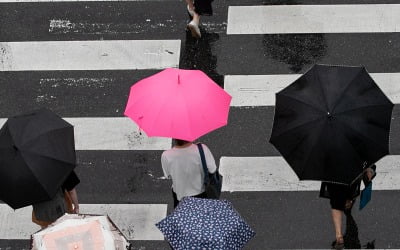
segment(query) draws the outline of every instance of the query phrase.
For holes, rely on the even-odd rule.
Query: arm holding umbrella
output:
[[[72,171],[63,184],[62,187],[65,193],[67,202],[67,212],[72,213],[79,213],[79,205],[77,192],[75,188],[80,182],[80,180],[74,171]]]
[[[365,184],[366,184],[372,181],[372,180],[376,175],[376,166],[374,163],[373,165],[368,167],[364,169],[363,174],[364,185]]]
[[[79,212],[79,205],[77,193],[75,188],[71,189],[73,190],[67,191],[69,195],[71,198],[72,203],[73,207],[72,212],[78,214]]]

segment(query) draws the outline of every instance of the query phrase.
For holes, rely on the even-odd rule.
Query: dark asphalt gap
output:
[[[334,230],[331,222],[329,201],[318,197],[318,191],[310,192],[245,192],[223,193],[221,198],[231,201],[234,207],[256,232],[256,236],[248,243],[244,249],[329,249],[334,236]],[[358,211],[358,199],[353,207],[353,215],[358,225],[359,237],[362,245],[375,240],[375,248],[380,249],[390,248],[395,249],[400,249],[399,227],[400,219],[396,214],[400,205],[400,191],[373,191],[373,197],[371,201],[362,211]],[[165,241],[132,241],[135,249],[168,249]],[[13,249],[28,249],[29,240],[0,240],[0,249],[7,249],[6,247]],[[168,204],[170,210],[172,204]]]
[[[2,26],[0,33],[0,41],[42,41],[47,40],[51,41],[58,40],[137,39],[158,39],[162,37],[166,39],[179,39],[187,22],[187,16],[184,4],[180,1],[169,1],[97,2],[60,2],[54,3],[50,2],[22,3],[0,3],[0,22]],[[227,21],[228,7],[231,6],[305,4],[397,4],[398,0],[278,0],[219,0],[213,2],[214,12],[214,17],[204,17],[203,20],[209,23],[215,33],[226,33],[226,25],[220,25]],[[50,20],[59,20],[64,26],[49,27]]]
[[[346,34],[280,34],[258,35],[234,35],[220,36],[218,41],[214,42],[213,53],[218,55],[217,70],[221,75],[243,75],[276,74],[305,73],[314,63],[325,64],[348,65],[364,65],[370,73],[381,73],[400,72],[400,33],[348,33]]]
[[[223,193],[223,197],[231,201],[236,209],[255,231],[256,235],[244,249],[329,249],[335,235],[331,219],[329,200],[318,197],[319,193],[315,191],[309,192],[245,192]],[[400,190],[394,191],[373,191],[372,200],[362,211],[358,211],[359,202],[357,198],[353,208],[353,215],[358,225],[359,237],[362,245],[374,240],[376,249],[393,248],[400,249],[400,232],[398,210],[400,203]]]
[[[115,71],[42,71],[20,72],[0,72],[0,94],[2,97],[0,101],[0,113],[2,117],[7,117],[33,109],[41,107],[47,107],[63,117],[122,117],[130,90],[130,88],[135,82],[159,72],[161,70],[137,70],[119,71]]]

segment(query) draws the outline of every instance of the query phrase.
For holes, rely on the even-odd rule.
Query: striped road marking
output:
[[[178,67],[180,54],[180,40],[104,40],[100,41],[61,41],[17,42],[0,42],[0,71],[38,71],[42,70],[46,71],[55,70],[123,70],[146,69],[163,69],[169,67]]]
[[[287,75],[229,75],[225,76],[224,85],[225,90],[232,96],[231,106],[275,106],[275,94],[290,84],[302,75],[298,74],[289,74]],[[393,103],[398,104],[400,103],[400,73],[371,73],[370,75],[381,89]]]
[[[294,172],[282,157],[277,156],[275,157],[221,157],[220,162],[220,171],[224,178],[222,190],[230,192],[243,191],[315,191],[319,190],[321,181],[300,181]],[[377,174],[373,184],[373,189],[378,190],[396,190],[400,189],[400,155],[390,155],[383,158],[376,163],[377,167]]]
[[[271,34],[294,33],[353,33],[376,32],[400,32],[400,4],[358,4],[356,5],[284,5],[262,6],[230,6],[228,12],[228,17],[227,34]]]
[[[167,204],[80,204],[80,212],[90,214],[107,214],[116,225],[129,240],[164,240],[164,237],[160,231],[156,228],[155,224],[166,217],[167,209]],[[31,234],[39,230],[40,227],[31,222],[32,207],[30,206],[15,210],[14,210],[5,204],[0,204],[0,239],[29,239]]]
[[[144,132],[140,132],[138,126],[133,121],[128,118],[122,117],[98,117],[92,118],[87,117],[83,118],[63,118],[68,122],[74,125],[75,145],[76,150],[165,150],[171,148],[171,138],[147,137]],[[2,118],[0,121],[0,128],[6,122],[7,118]]]

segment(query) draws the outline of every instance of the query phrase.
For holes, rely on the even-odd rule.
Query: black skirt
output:
[[[194,0],[194,2],[195,12],[200,15],[203,15],[212,16],[213,12],[211,3],[212,3],[213,0]]]
[[[330,202],[331,208],[338,210],[344,211],[345,209],[345,205],[347,200],[354,200],[360,193],[360,187],[361,181],[357,181],[352,185],[346,185],[338,184],[323,182],[321,183],[320,196],[321,197],[330,199]]]

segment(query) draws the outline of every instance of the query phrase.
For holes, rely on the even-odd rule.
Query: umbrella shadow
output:
[[[184,45],[183,52],[181,56],[180,64],[179,68],[184,69],[197,69],[202,71],[205,73],[220,86],[223,87],[223,75],[218,74],[216,70],[217,64],[217,57],[213,55],[212,48],[213,44],[219,40],[219,34],[215,33],[210,33],[200,27],[201,32],[202,36],[199,40],[192,37],[189,31],[186,32],[186,39]]]
[[[352,215],[351,210],[349,211],[345,211],[346,219],[346,229],[344,237],[345,247],[347,249],[361,249],[361,244],[359,238],[358,226]],[[363,244],[363,248],[370,249],[375,249],[375,240],[368,242],[364,245]]]
[[[317,63],[319,59],[323,57],[327,52],[327,45],[323,34],[266,34],[263,38],[264,56],[270,56],[274,59],[289,65],[290,70],[294,72],[300,72],[304,66]],[[291,0],[264,0],[262,5],[294,5],[301,4],[301,1]]]
[[[288,64],[290,69],[294,72],[300,72],[305,66],[316,63],[327,54],[327,46],[324,34],[268,34],[263,37],[264,56],[269,56],[278,61]]]

